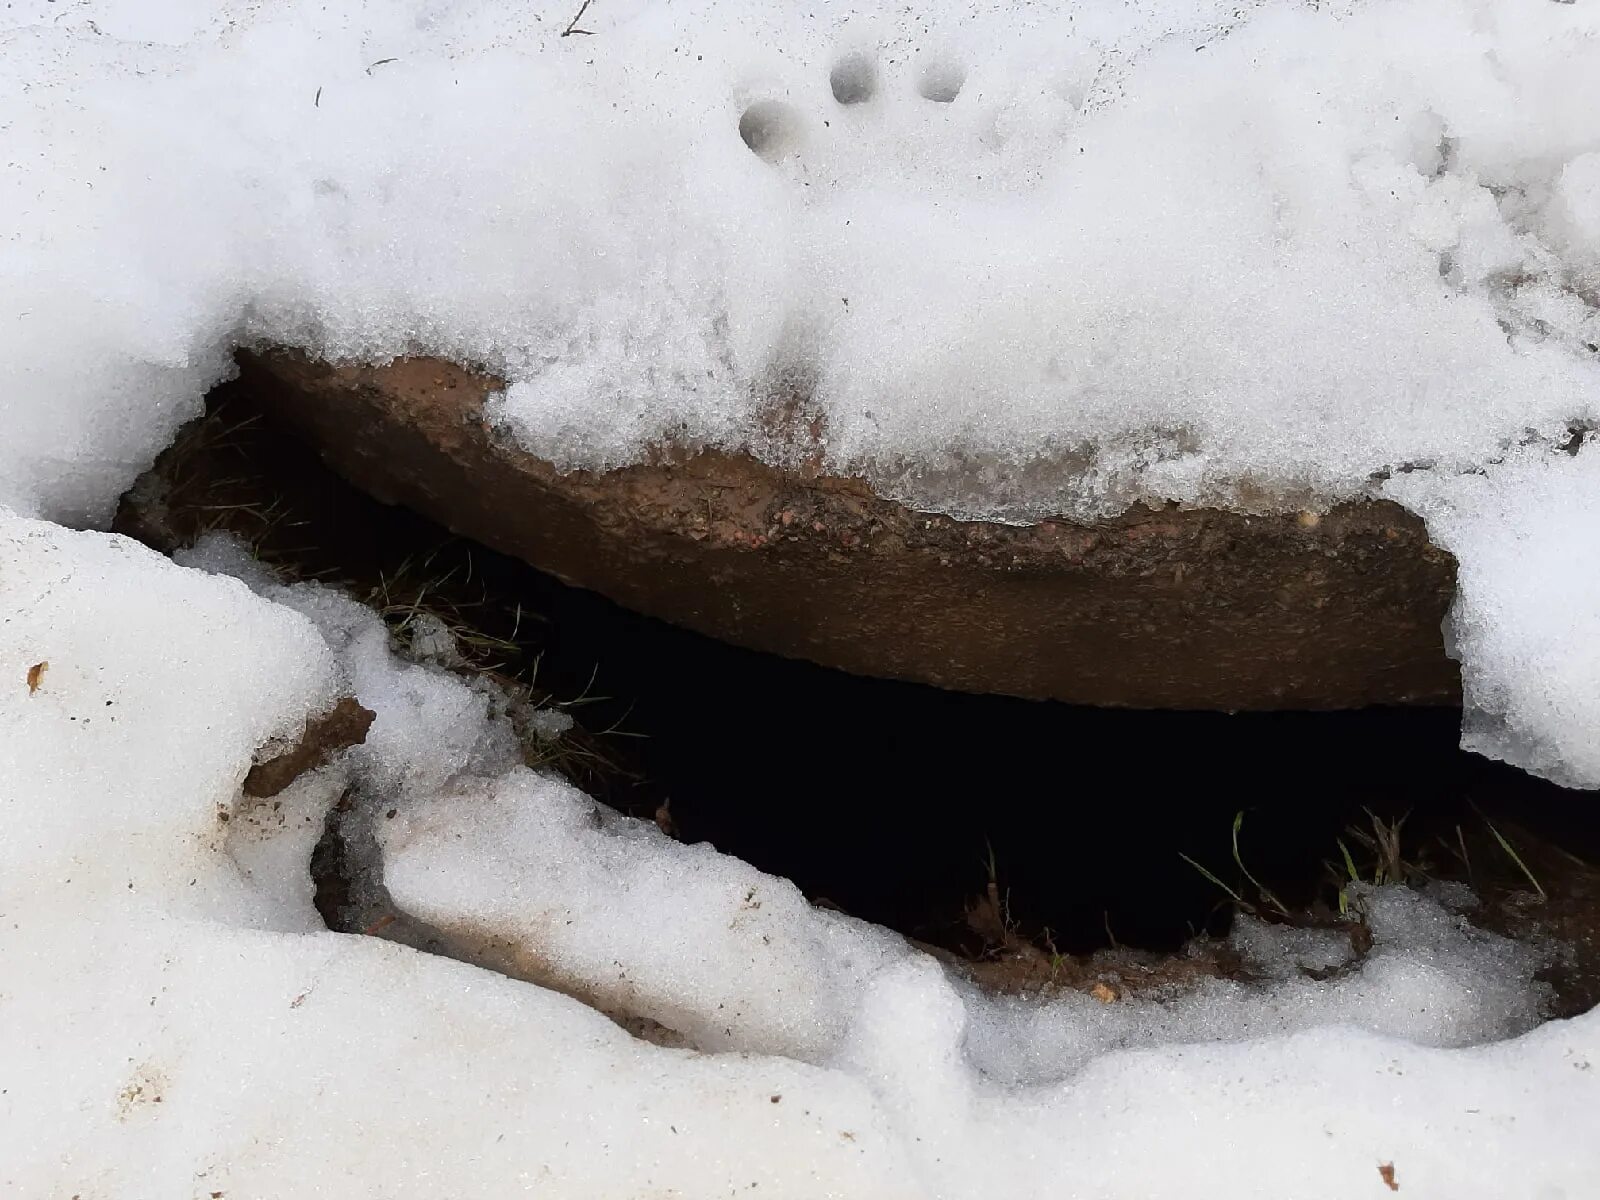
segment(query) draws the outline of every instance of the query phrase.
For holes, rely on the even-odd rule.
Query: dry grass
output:
[[[559,697],[540,685],[539,670],[547,619],[495,585],[480,568],[481,548],[359,496],[333,478],[306,453],[266,427],[245,401],[224,393],[208,414],[187,427],[124,500],[116,528],[169,555],[209,533],[231,534],[286,583],[313,581],[336,588],[371,607],[385,621],[397,652],[492,682],[507,697],[507,710],[521,738],[528,764],[554,770],[586,789],[634,779],[614,747],[623,730],[588,731],[579,721],[557,738],[541,733],[538,713],[573,713],[596,700],[591,687],[574,696]],[[426,543],[386,535],[400,521],[411,521]]]

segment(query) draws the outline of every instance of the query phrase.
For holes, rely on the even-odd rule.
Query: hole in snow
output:
[[[782,102],[769,100],[752,103],[741,115],[738,128],[741,139],[756,154],[768,163],[776,163],[798,151],[803,137],[803,121],[798,110]]]
[[[830,73],[830,86],[835,100],[842,105],[854,105],[863,103],[871,99],[877,90],[878,77],[876,62],[872,56],[864,52],[852,52],[843,56],[835,62]]]
[[[1225,931],[1231,918],[1226,895],[1195,864],[1261,905],[1232,850],[1236,814],[1243,868],[1289,908],[1333,920],[1343,840],[1366,875],[1376,859],[1353,832],[1402,819],[1404,860],[1415,878],[1470,880],[1508,930],[1600,940],[1600,876],[1589,874],[1584,901],[1561,851],[1600,860],[1600,808],[1579,796],[1458,749],[1460,712],[1447,708],[1251,714],[1093,710],[867,679],[736,648],[632,613],[355,491],[265,418],[247,376],[213,394],[214,437],[187,437],[128,498],[117,526],[167,550],[173,536],[224,523],[278,565],[411,612],[398,589],[421,562],[429,601],[482,644],[467,647],[472,666],[501,678],[536,673],[539,688],[586,703],[571,710],[581,725],[547,762],[611,808],[658,824],[686,842],[705,842],[794,882],[812,899],[1003,971],[1019,946],[1081,954],[1117,946],[1171,952],[1196,933]],[[337,813],[314,866],[323,914],[335,927],[417,939],[400,925],[374,929],[372,909],[353,900],[370,865],[367,836]],[[1580,1012],[1600,999],[1600,954],[1568,963],[1557,1012]],[[1487,829],[1486,813],[1536,873],[1552,900],[1529,906],[1526,882]]]
[[[935,59],[925,65],[919,77],[918,86],[919,94],[926,99],[940,103],[951,103],[957,98],[966,80],[966,71],[964,66],[958,62],[946,59]]]

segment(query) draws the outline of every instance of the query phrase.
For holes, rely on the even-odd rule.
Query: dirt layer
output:
[[[1097,705],[1225,710],[1349,708],[1372,704],[1451,702],[1459,692],[1458,673],[1443,651],[1440,624],[1453,592],[1454,562],[1428,542],[1420,521],[1391,503],[1348,504],[1326,514],[1251,516],[1212,510],[1142,509],[1090,526],[1059,520],[1020,527],[919,513],[874,495],[861,481],[769,467],[747,456],[703,452],[610,472],[562,472],[495,433],[482,410],[499,381],[432,358],[399,361],[383,367],[337,367],[285,352],[245,357],[244,380],[265,407],[357,486],[628,607],[733,643],[863,674],[965,690]]]
[[[403,648],[418,612],[442,619],[462,641],[461,668],[562,701],[580,724],[539,758],[619,810],[651,820],[685,841],[708,841],[798,885],[812,900],[903,931],[987,987],[1020,993],[1080,989],[1103,1001],[1241,972],[1223,941],[1235,903],[1180,854],[1206,867],[1267,919],[1336,924],[1341,837],[1369,880],[1382,857],[1355,835],[1379,820],[1402,829],[1388,872],[1416,883],[1459,878],[1485,899],[1478,920],[1522,938],[1557,937],[1569,947],[1551,967],[1558,1014],[1583,1011],[1600,998],[1600,809],[1592,800],[1458,750],[1459,711],[1412,707],[1317,713],[1133,712],[972,695],[847,674],[738,648],[629,612],[350,487],[265,413],[244,382],[217,390],[209,417],[190,429],[125,501],[118,527],[168,552],[209,528],[232,531],[290,578],[322,578],[377,606]],[[401,937],[404,919],[354,902],[339,827],[349,808],[336,813],[312,866],[323,911],[333,928]],[[1289,911],[1281,914],[1249,887],[1233,857],[1232,825],[1242,811],[1241,860]],[[1526,875],[1492,836],[1490,821],[1532,873]]]

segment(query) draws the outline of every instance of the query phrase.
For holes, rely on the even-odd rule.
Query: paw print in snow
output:
[[[954,56],[931,53],[892,57],[875,50],[854,49],[835,56],[825,75],[817,69],[787,88],[769,86],[758,90],[739,115],[738,134],[754,154],[817,197],[855,187],[915,188],[920,191],[1002,189],[1037,180],[1059,154],[1076,118],[1084,89],[1026,79],[1014,87],[1004,78],[990,78],[988,89],[970,86],[966,64]]]

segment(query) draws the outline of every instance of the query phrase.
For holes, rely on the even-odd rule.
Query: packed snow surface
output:
[[[972,517],[1099,516],[1143,499],[1275,509],[1386,495],[1416,509],[1462,566],[1451,634],[1465,666],[1469,745],[1569,783],[1600,786],[1600,489],[1588,436],[1600,391],[1600,6],[1528,0],[851,4],[598,0],[585,7],[458,0],[7,0],[0,12],[0,1187],[15,1197],[617,1197],[1382,1196],[1583,1200],[1600,1181],[1600,1015],[1541,1025],[1540,955],[1469,928],[1449,896],[1358,893],[1375,945],[1358,961],[1339,940],[1242,923],[1235,946],[1256,979],[1120,1001],[984,996],[893,935],[809,906],[789,883],[613,814],[521,762],[505,694],[451,676],[449,631],[423,628],[403,659],[374,615],[329,589],[281,585],[215,538],[173,564],[94,526],[250,343],[286,344],[341,360],[437,353],[501,375],[492,413],[505,435],[566,467],[626,464],[660,443],[820,461],[916,505]],[[311,905],[307,858],[341,795],[364,838],[366,902],[390,907],[395,941],[330,934]],[[242,797],[248,767],[348,693],[377,713],[368,741],[269,802]]]

